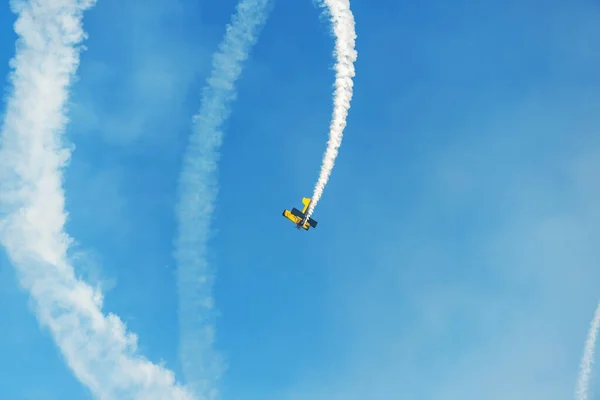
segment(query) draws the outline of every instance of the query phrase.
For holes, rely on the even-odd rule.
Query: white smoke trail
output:
[[[335,49],[334,54],[337,58],[334,102],[333,116],[330,126],[329,138],[319,177],[314,189],[311,203],[306,213],[305,221],[311,216],[322,195],[324,188],[327,183],[335,162],[341,143],[352,96],[353,84],[352,79],[355,75],[354,63],[358,57],[355,48],[355,42],[356,38],[354,17],[350,9],[350,0],[322,0],[329,10],[335,36]]]
[[[213,274],[207,259],[207,242],[209,238],[211,220],[217,194],[217,166],[223,133],[221,126],[230,114],[230,104],[235,98],[235,83],[242,71],[242,67],[266,20],[269,12],[270,0],[241,0],[238,5],[218,50],[213,57],[212,71],[203,92],[201,108],[195,118],[195,127],[185,154],[179,184],[179,202],[176,208],[178,231],[175,243],[175,256],[178,266],[179,323],[180,327],[180,356],[186,380],[196,393],[200,393],[211,399],[216,398],[218,381],[224,370],[224,362],[214,349],[214,313],[212,296]]]
[[[69,87],[79,64],[79,47],[85,36],[82,27],[82,13],[94,4],[94,0],[33,0],[11,2],[11,9],[19,15],[14,27],[18,37],[15,56],[11,61],[10,89],[0,140],[0,240],[17,272],[20,284],[29,292],[32,306],[41,325],[49,329],[64,358],[78,379],[99,399],[193,399],[175,382],[173,373],[148,361],[136,353],[137,337],[127,332],[123,322],[115,315],[102,313],[102,293],[76,277],[68,252],[72,239],[63,231],[67,215],[64,206],[65,200],[62,185],[62,170],[68,162],[71,151],[64,142],[63,135],[67,121],[65,110]]]
[[[587,400],[588,398],[589,379],[594,358],[594,354],[598,332],[600,325],[600,302],[597,307],[593,318],[591,322],[590,327],[584,348],[584,353],[580,365],[580,369],[575,396],[576,400]]]

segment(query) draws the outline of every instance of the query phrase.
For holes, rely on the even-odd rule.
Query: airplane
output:
[[[310,227],[316,228],[318,222],[311,218],[306,219],[306,215],[305,214],[311,202],[311,198],[302,198],[302,202],[304,206],[302,211],[301,211],[293,207],[291,211],[285,209],[282,214],[283,216],[296,224],[296,228],[298,229],[302,228],[308,231]]]

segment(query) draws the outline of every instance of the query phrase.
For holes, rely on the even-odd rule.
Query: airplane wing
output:
[[[300,221],[301,223],[301,217],[299,217],[293,213],[294,208],[291,213],[288,209],[284,210],[283,212],[283,216],[296,224],[298,224]]]
[[[305,216],[305,213],[298,210],[299,209],[294,208],[291,210],[291,214],[298,218],[299,222],[303,220]],[[310,227],[316,228],[318,222],[314,220],[315,219],[309,217],[305,225],[312,226]]]

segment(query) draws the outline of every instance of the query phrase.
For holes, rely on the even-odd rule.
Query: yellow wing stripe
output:
[[[298,217],[297,217],[290,212],[290,211],[286,209],[283,213],[283,216],[295,223],[298,223],[302,220]]]

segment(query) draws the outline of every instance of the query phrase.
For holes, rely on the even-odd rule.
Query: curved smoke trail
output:
[[[589,379],[594,358],[594,354],[598,332],[600,327],[600,302],[597,307],[593,318],[591,322],[584,348],[584,353],[580,365],[580,369],[575,396],[576,400],[588,400]]]
[[[210,231],[210,224],[218,190],[216,173],[223,133],[220,127],[230,114],[230,104],[235,98],[235,83],[242,71],[242,64],[246,58],[268,16],[270,0],[241,0],[217,52],[213,57],[212,71],[203,92],[201,108],[195,118],[195,127],[185,154],[179,184],[179,201],[176,207],[176,215],[178,226],[174,255],[178,265],[177,275],[179,304],[180,356],[185,377],[193,390],[209,399],[217,398],[217,383],[224,369],[224,362],[213,349],[214,339],[214,316],[212,292],[213,274],[207,260],[207,243]]]
[[[315,186],[311,203],[305,217],[306,220],[311,216],[321,197],[335,163],[341,143],[352,96],[353,84],[352,79],[355,75],[354,63],[358,57],[355,48],[355,41],[356,37],[354,17],[350,9],[350,0],[323,0],[322,6],[326,6],[329,10],[335,36],[335,47],[334,54],[337,59],[335,67],[336,73],[333,116],[330,126],[329,138],[319,177]]]
[[[104,315],[102,311],[102,293],[77,277],[68,253],[72,240],[64,230],[66,218],[62,171],[70,159],[71,152],[63,138],[66,124],[65,107],[69,93],[69,87],[79,65],[80,46],[85,37],[82,25],[83,12],[95,4],[94,0],[42,0],[20,1],[11,1],[11,9],[19,15],[14,27],[18,37],[15,56],[11,61],[10,80],[13,86],[9,94],[0,139],[0,240],[17,272],[19,282],[29,293],[34,310],[41,325],[48,329],[68,365],[79,381],[89,388],[95,398],[108,400],[125,399],[174,400],[193,399],[175,382],[174,373],[150,362],[137,353],[137,337],[127,331],[122,321],[114,314]]]

